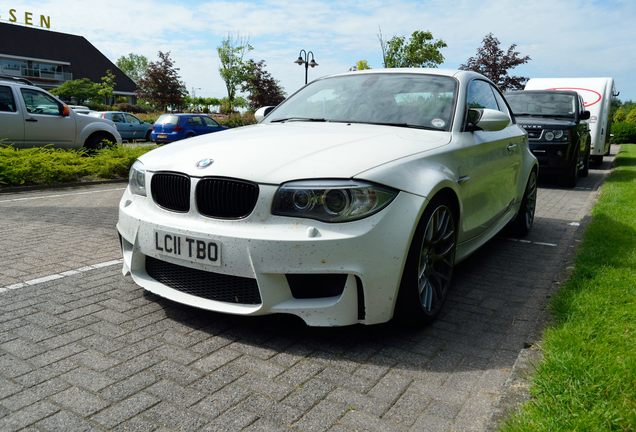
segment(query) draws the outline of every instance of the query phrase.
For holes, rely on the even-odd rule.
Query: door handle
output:
[[[34,118],[28,118],[24,120],[27,122],[37,122],[38,120]]]
[[[517,148],[517,144],[511,144],[507,145],[506,149],[510,152]]]

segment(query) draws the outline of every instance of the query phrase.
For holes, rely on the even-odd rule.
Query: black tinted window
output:
[[[12,92],[10,88],[5,86],[0,86],[0,112],[16,112],[16,106],[14,98]]]

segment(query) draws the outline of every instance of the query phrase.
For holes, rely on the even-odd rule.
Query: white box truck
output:
[[[590,118],[588,122],[591,138],[591,154],[590,161],[597,166],[602,163],[604,155],[608,155],[610,150],[610,130],[611,126],[610,111],[611,99],[619,94],[615,90],[613,77],[596,77],[594,78],[531,78],[525,85],[525,90],[574,90],[582,96],[586,110],[590,111]]]

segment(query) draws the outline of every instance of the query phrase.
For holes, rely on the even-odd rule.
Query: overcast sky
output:
[[[142,54],[155,61],[158,51],[170,51],[189,91],[194,88],[197,96],[225,97],[225,88],[218,74],[219,61],[216,48],[227,33],[246,35],[255,49],[249,55],[256,60],[264,59],[270,72],[290,94],[304,84],[304,68],[293,63],[301,49],[313,51],[318,67],[309,71],[310,79],[329,74],[347,71],[357,60],[364,59],[374,68],[383,66],[377,35],[379,26],[386,40],[394,35],[409,35],[416,30],[428,30],[449,46],[441,51],[446,59],[441,67],[456,68],[474,55],[484,36],[491,31],[500,41],[503,49],[516,42],[521,53],[532,58],[530,62],[512,71],[516,76],[539,77],[611,76],[615,78],[621,100],[636,100],[636,0],[542,0],[525,2],[517,0],[469,0],[317,1],[311,0],[215,1],[111,0],[107,1],[67,0],[24,1],[12,0],[0,3],[0,20],[8,21],[9,9],[16,9],[19,18],[28,10],[35,16],[48,15],[51,20],[51,30],[84,36],[114,62],[121,56],[130,53]]]

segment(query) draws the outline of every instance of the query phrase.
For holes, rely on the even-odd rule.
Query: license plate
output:
[[[205,239],[198,238],[185,235],[166,232],[164,231],[154,230],[154,251],[159,254],[166,256],[177,257],[192,262],[217,266],[221,266],[221,246],[219,243]]]
[[[159,134],[158,133],[157,138],[163,139],[167,138],[167,135],[165,134]]]

